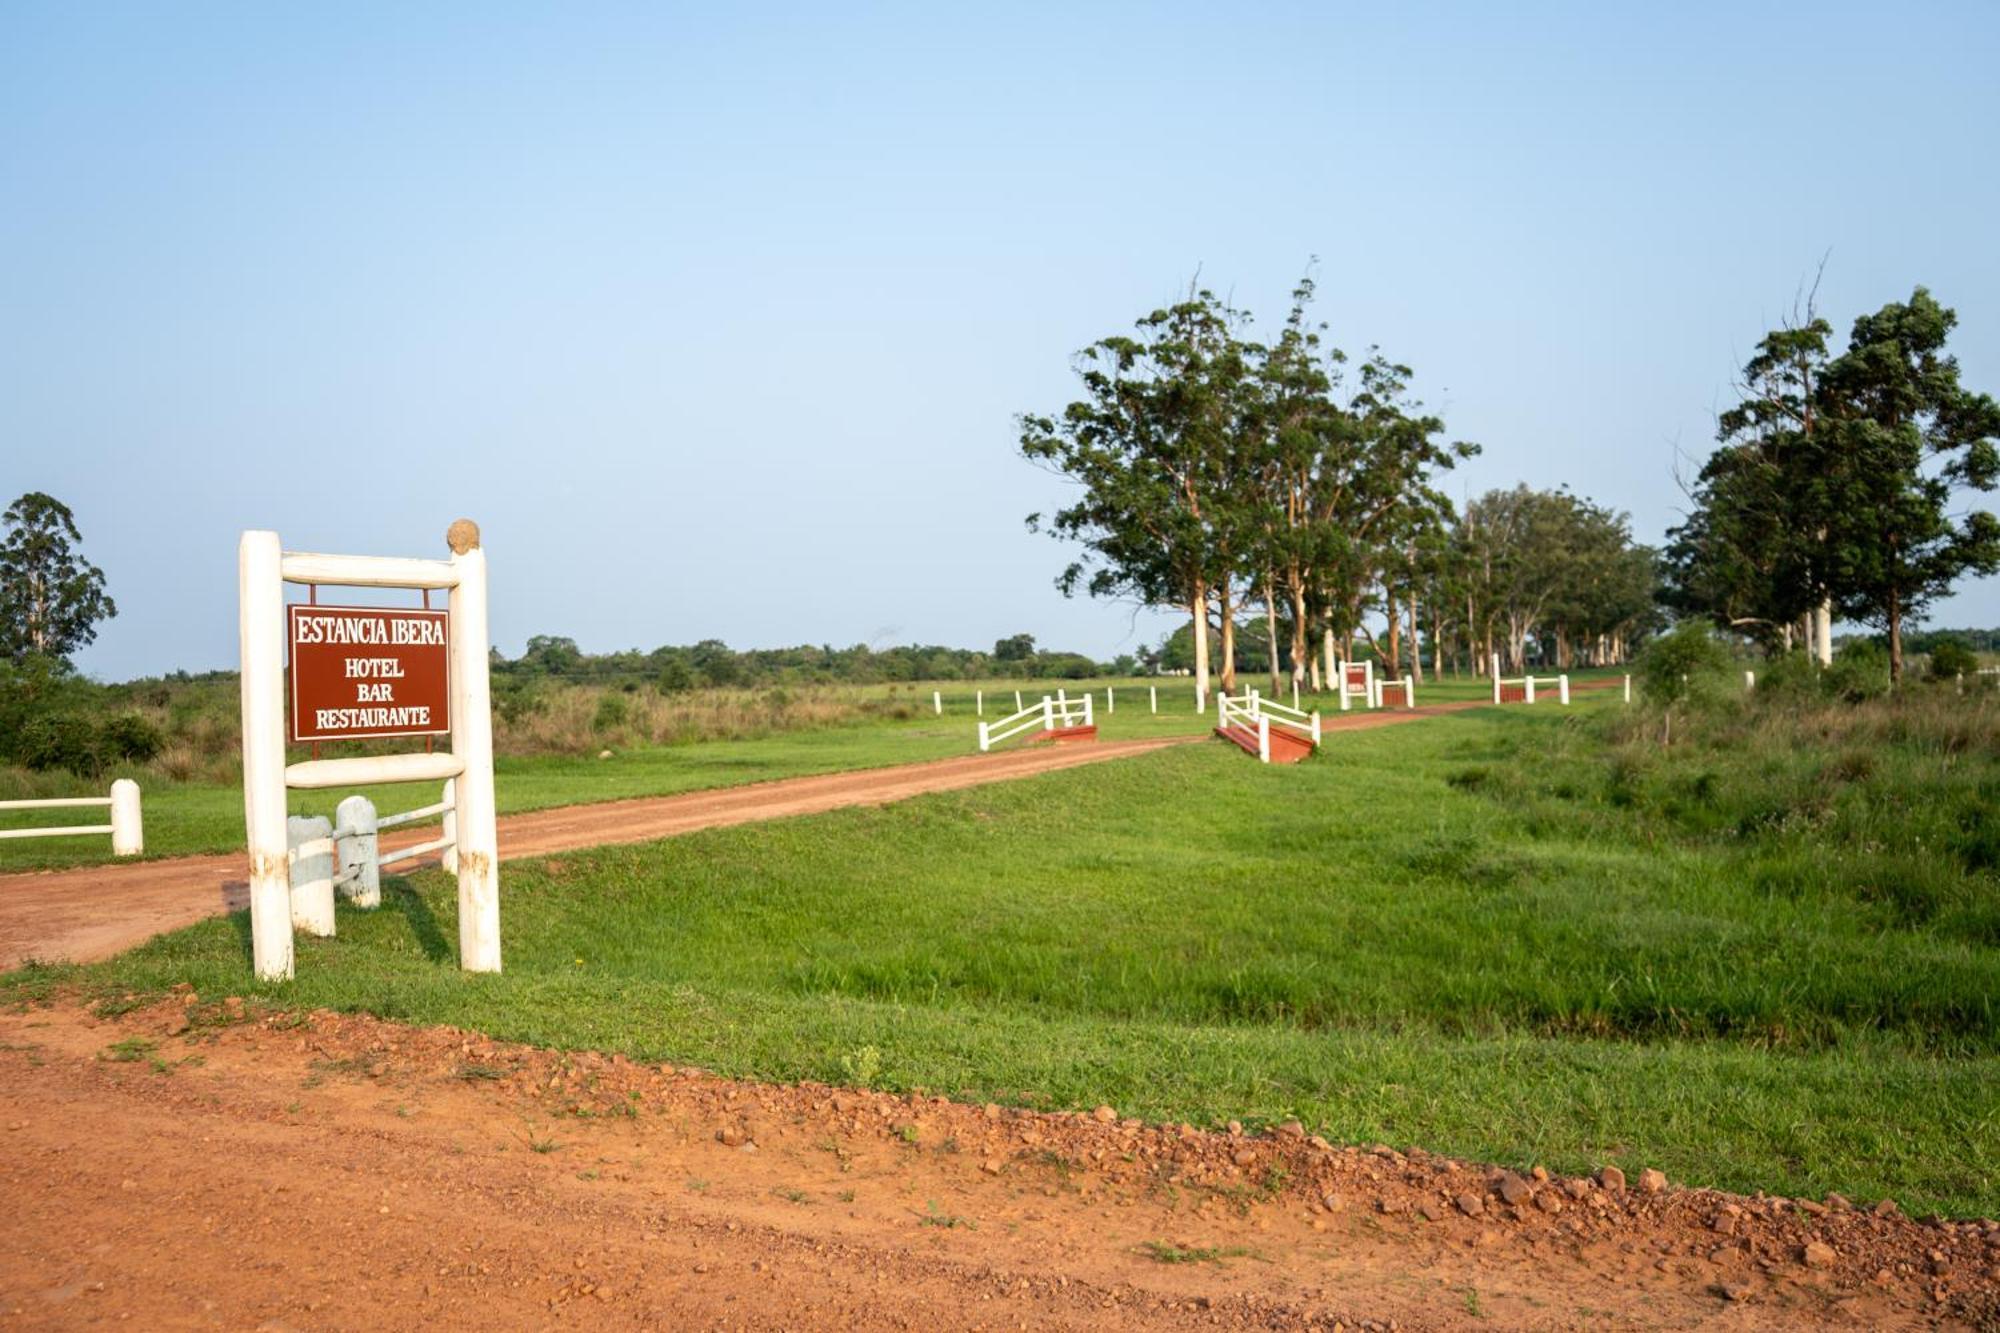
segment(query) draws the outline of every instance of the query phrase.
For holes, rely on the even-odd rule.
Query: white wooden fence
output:
[[[1503,686],[1519,685],[1523,687],[1523,702],[1532,705],[1537,701],[1537,684],[1552,684],[1557,686],[1560,705],[1566,706],[1570,704],[1569,676],[1565,673],[1552,676],[1537,677],[1531,674],[1513,678],[1503,678],[1500,674],[1500,657],[1495,653],[1492,658],[1493,703],[1498,704],[1503,702]]]
[[[1308,741],[1317,749],[1322,739],[1321,718],[1317,711],[1309,712],[1263,698],[1256,689],[1251,689],[1242,697],[1233,699],[1225,693],[1218,695],[1218,727],[1225,729],[1239,724],[1256,735],[1260,762],[1271,763],[1270,731],[1274,725]]]
[[[112,783],[108,797],[49,798],[0,801],[0,811],[78,808],[109,808],[109,823],[101,824],[46,826],[0,830],[0,839],[71,836],[110,835],[113,854],[117,856],[140,855],[143,851],[143,826],[140,787],[130,779],[118,779]]]

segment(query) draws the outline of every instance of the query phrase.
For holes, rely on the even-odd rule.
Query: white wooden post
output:
[[[241,735],[253,964],[258,980],[286,980],[293,976],[293,948],[286,818],[283,683],[284,614],[280,541],[273,531],[246,531],[240,539],[239,556]]]
[[[1260,761],[1266,764],[1271,763],[1270,736],[1270,718],[1260,712],[1257,716],[1258,730],[1258,749]]]
[[[1299,708],[1300,700],[1300,693],[1298,681],[1295,677],[1292,682],[1292,697],[1291,706],[1295,709]]]
[[[1623,677],[1623,702],[1627,704],[1631,702],[1631,675],[1626,673]]]
[[[496,799],[493,780],[486,561],[476,525],[460,519],[448,535],[458,582],[449,593],[453,755],[463,764],[455,790],[460,964],[468,971],[495,972],[501,971]]]
[[[1565,673],[1558,676],[1559,696],[1559,702],[1561,706],[1567,707],[1570,703],[1570,688],[1568,675]]]
[[[983,690],[976,690],[976,715],[983,717]]]
[[[1413,674],[1406,674],[1403,680],[1404,701],[1406,709],[1412,709],[1416,707],[1414,697],[1414,685]]]
[[[1048,732],[1054,729],[1053,710],[1053,702],[1049,696],[1044,695],[1041,702],[1041,706],[1043,717],[1043,731]]]
[[[144,846],[140,787],[131,779],[118,779],[112,783],[110,791],[110,814],[113,854],[117,856],[132,856],[142,854]]]
[[[1754,670],[1745,670],[1744,675],[1746,692],[1755,688],[1755,674]]]
[[[448,844],[441,852],[441,868],[448,874],[456,874],[458,865],[456,844],[458,823],[455,779],[447,779],[443,785],[441,800],[446,808],[442,813],[440,835]]]
[[[1015,690],[1016,708],[1017,713],[1023,711],[1023,706],[1022,695],[1020,691]]]
[[[1349,711],[1351,707],[1347,679],[1345,662],[1340,662],[1337,689],[1340,711]]]
[[[1115,688],[1107,685],[1107,713],[1111,714],[1115,713]]]
[[[1533,705],[1536,700],[1536,686],[1535,677],[1530,673],[1524,677],[1524,700],[1526,704]]]
[[[1158,710],[1157,691],[1157,686],[1149,686],[1150,709],[1152,714],[1157,714]]]
[[[942,712],[941,696],[941,692],[934,690],[933,694],[934,708],[934,713],[941,716]]]
[[[1310,714],[1311,736],[1313,744],[1316,748],[1321,744],[1322,738],[1321,714],[1316,710]]]
[[[1083,699],[1084,706],[1083,717],[1083,726],[1087,728],[1094,728],[1094,697],[1086,692]]]
[[[289,872],[289,909],[292,927],[314,936],[329,937],[335,934],[333,870],[332,825],[324,816],[288,816],[287,823],[288,857],[292,857]]]
[[[336,807],[335,838],[341,892],[358,907],[375,908],[380,904],[380,878],[378,813],[372,801],[358,794],[344,798]]]
[[[990,750],[989,733],[989,724],[982,720],[978,724],[978,748],[981,753],[986,753]]]

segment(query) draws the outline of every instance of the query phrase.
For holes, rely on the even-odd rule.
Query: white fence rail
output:
[[[140,855],[143,851],[143,823],[140,788],[128,778],[113,781],[109,795],[102,797],[49,798],[0,801],[0,811],[79,808],[90,809],[108,808],[109,823],[34,827],[0,830],[0,839],[101,835],[110,835],[113,855],[121,856]]]

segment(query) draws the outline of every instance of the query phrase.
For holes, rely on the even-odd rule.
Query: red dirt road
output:
[[[2000,1225],[1918,1223],[1893,1213],[1604,1181],[1514,1176],[1415,1151],[1334,1147],[1296,1131],[1230,1135],[1087,1114],[1045,1114],[817,1086],[778,1087],[328,1013],[265,1016],[239,1001],[186,994],[112,1020],[63,997],[0,1015],[0,1319],[9,1328],[286,1329],[1277,1329],[1992,1328],[2000,1298]]]
[[[630,800],[554,808],[502,817],[498,829],[502,859],[552,854],[596,846],[650,841],[701,829],[899,800],[1135,755],[1209,738],[1192,735],[1144,740],[1036,745],[1003,752]],[[153,936],[247,904],[242,855],[229,854],[0,876],[0,971],[30,960],[90,962],[106,958]],[[1323,731],[1366,730],[1489,705],[1480,702],[1454,702],[1401,710],[1329,714]],[[386,848],[413,845],[435,834],[411,829],[382,839]]]

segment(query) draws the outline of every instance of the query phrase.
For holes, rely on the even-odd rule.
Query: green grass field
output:
[[[858,1081],[1024,1104],[1082,1107],[1104,1102],[1156,1119],[1272,1121],[1294,1115],[1337,1140],[1411,1145],[1519,1166],[1658,1165],[1685,1182],[1789,1194],[1892,1195],[1909,1211],[2000,1212],[2000,932],[1989,929],[1994,874],[1971,853],[1915,846],[1907,863],[1963,882],[1926,911],[1870,887],[1895,861],[1877,848],[1872,877],[1784,878],[1812,837],[1831,841],[1838,860],[1869,839],[1868,798],[1937,779],[1927,732],[1885,744],[1870,773],[1828,751],[1833,778],[1792,754],[1793,796],[1847,784],[1816,822],[1724,818],[1734,802],[1759,799],[1758,757],[1698,743],[1651,761],[1612,725],[1618,707],[1602,695],[1571,710],[1489,710],[1336,737],[1314,762],[1269,769],[1218,743],[906,802],[509,865],[502,884],[506,974],[469,978],[454,968],[454,889],[436,871],[393,882],[381,911],[342,911],[337,940],[300,940],[297,978],[274,1003],[360,1009],[560,1047],[592,1047],[756,1077]],[[253,994],[242,916],[176,932],[107,965],[16,973],[17,995],[72,982],[119,997],[190,980],[205,994]],[[1952,801],[1995,789],[1991,746],[1949,779]]]
[[[1112,740],[1198,732],[1213,722],[1213,704],[1205,717],[1194,715],[1192,681],[1125,679],[1074,682],[948,682],[856,687],[855,694],[904,701],[914,716],[877,718],[861,724],[784,731],[740,740],[614,747],[611,759],[598,758],[605,745],[585,734],[568,753],[499,757],[495,782],[501,813],[686,791],[955,756],[974,752],[977,694],[982,689],[989,720],[1012,711],[1016,688],[1027,703],[1059,689],[1093,692],[1101,736]],[[148,857],[236,851],[243,846],[241,791],[235,784],[166,781],[141,773]],[[0,873],[112,862],[108,837],[0,840]],[[0,828],[101,822],[102,811],[47,810],[31,812],[0,811]],[[433,803],[435,791],[395,787],[362,789],[384,813]],[[65,776],[39,782],[21,795],[102,795],[114,773],[97,783]],[[330,815],[344,792],[298,792],[290,795],[292,813]],[[1419,690],[1420,702],[1485,697],[1478,682],[1452,681]],[[1268,688],[1268,677],[1243,677],[1239,688]],[[931,690],[942,693],[944,715],[931,712]],[[1160,713],[1150,712],[1148,686],[1158,688]],[[1104,708],[1107,687],[1116,692],[1117,708]]]

